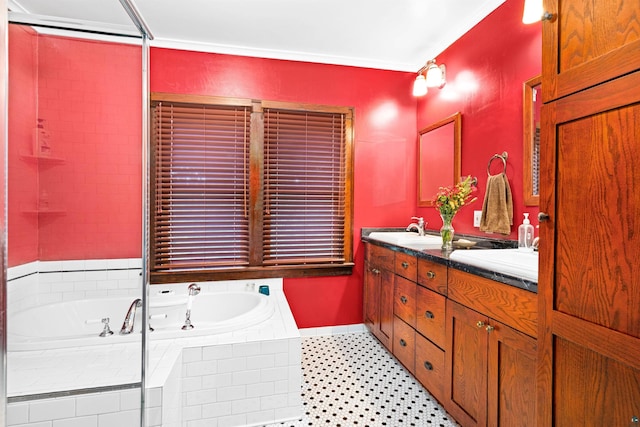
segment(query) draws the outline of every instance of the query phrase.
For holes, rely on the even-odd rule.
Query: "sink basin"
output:
[[[401,231],[399,232],[373,232],[369,234],[369,238],[396,245],[412,247],[428,247],[439,248],[443,244],[440,236],[431,235],[419,236],[417,233]]]
[[[533,252],[523,251],[516,249],[488,249],[486,250],[457,250],[451,253],[449,258],[452,260],[516,277],[532,281],[537,282],[538,278],[538,252]]]

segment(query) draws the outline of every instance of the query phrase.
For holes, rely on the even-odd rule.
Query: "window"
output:
[[[151,270],[153,283],[193,280],[350,274],[352,266],[352,112],[349,108],[316,106],[219,98],[153,94],[152,99],[151,243]]]

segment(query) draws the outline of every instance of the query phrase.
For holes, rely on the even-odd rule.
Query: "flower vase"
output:
[[[453,243],[454,231],[455,231],[452,225],[452,221],[455,214],[441,214],[443,225],[440,230],[440,232],[442,239],[442,249],[446,251],[451,251],[453,248],[452,241]]]

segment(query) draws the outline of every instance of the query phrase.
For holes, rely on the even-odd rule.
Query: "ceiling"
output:
[[[435,57],[506,0],[132,0],[152,33],[151,46],[155,46],[262,57],[405,71],[417,71],[427,60]],[[109,28],[115,33],[134,33],[136,29],[118,0],[8,0],[11,22],[45,22],[53,26],[83,28],[88,30]],[[29,20],[19,20],[20,15]]]

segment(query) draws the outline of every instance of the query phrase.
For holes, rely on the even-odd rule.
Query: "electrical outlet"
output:
[[[475,227],[480,227],[482,212],[481,210],[474,210],[473,225]]]

